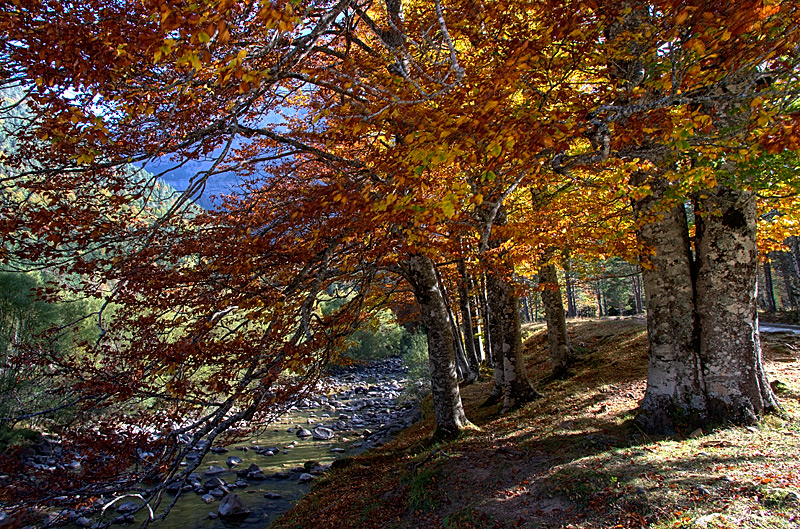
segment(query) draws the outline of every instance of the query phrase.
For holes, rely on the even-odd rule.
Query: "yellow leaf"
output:
[[[689,15],[688,9],[684,9],[684,10],[680,12],[676,18],[676,24],[680,25],[684,23],[687,19]]]

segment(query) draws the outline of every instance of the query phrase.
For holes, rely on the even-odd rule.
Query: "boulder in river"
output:
[[[316,440],[321,440],[326,441],[331,439],[334,435],[332,430],[328,428],[324,427],[315,427],[312,432],[313,438]]]
[[[202,486],[204,490],[208,491],[217,488],[223,488],[227,487],[227,483],[222,479],[217,477],[213,477],[204,482]]]
[[[218,513],[221,518],[245,518],[251,514],[251,512],[237,494],[229,494],[222,499],[218,509]]]
[[[305,438],[313,436],[312,432],[305,428],[299,428],[296,433],[297,437],[301,438]]]
[[[243,462],[242,458],[235,456],[229,456],[226,460],[226,465],[229,467],[233,467],[238,465],[242,463]]]
[[[216,498],[222,498],[228,494],[229,492],[226,487],[225,489],[224,489],[220,487],[212,489],[209,493],[210,495]]]
[[[206,475],[214,475],[226,472],[226,469],[218,465],[212,465],[203,473]]]
[[[298,483],[307,483],[312,481],[316,479],[316,476],[313,475],[308,473],[304,473],[299,476]]]

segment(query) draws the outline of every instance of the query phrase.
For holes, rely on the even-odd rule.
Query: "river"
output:
[[[320,464],[311,472],[316,475],[337,458],[351,456],[382,444],[418,419],[419,412],[414,404],[404,400],[405,372],[400,359],[389,359],[364,366],[340,370],[326,381],[327,393],[303,400],[285,416],[258,436],[246,442],[224,447],[213,447],[218,453],[208,453],[197,470],[199,483],[205,483],[212,478],[221,478],[231,493],[235,493],[253,513],[244,519],[233,522],[215,517],[220,503],[218,497],[208,504],[203,501],[201,494],[191,491],[183,492],[167,518],[150,526],[160,529],[263,529],[288,510],[310,489],[314,482],[302,483],[298,480],[304,475],[308,478],[309,462]],[[330,440],[298,437],[297,432],[300,427],[310,430],[321,426],[333,434]],[[249,479],[236,475],[245,469],[256,464],[267,479]],[[127,498],[109,507],[103,518],[104,522],[120,514],[116,510]],[[232,468],[226,463],[230,456],[243,460]],[[176,495],[167,493],[161,506],[171,503]],[[213,474],[206,474],[212,465],[226,470]],[[136,518],[140,522],[145,514],[141,510]],[[273,455],[264,450],[278,448]]]

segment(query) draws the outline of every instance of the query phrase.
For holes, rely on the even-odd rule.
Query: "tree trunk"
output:
[[[766,310],[771,313],[775,313],[777,311],[774,293],[773,280],[770,260],[766,258],[763,264],[764,276],[764,297],[766,304]]]
[[[598,310],[598,317],[603,317],[604,315],[602,300],[601,291],[600,281],[599,280],[595,282],[596,298]]]
[[[764,374],[757,325],[756,292],[755,198],[751,193],[721,188],[709,193],[713,196],[699,203],[695,216],[697,227],[696,247],[697,263],[693,262],[684,205],[679,204],[662,214],[663,204],[658,204],[669,184],[658,177],[648,180],[654,195],[633,202],[634,211],[639,227],[638,234],[642,251],[644,285],[647,297],[649,353],[648,385],[637,419],[646,432],[674,433],[677,421],[690,428],[713,423],[753,424],[762,413],[778,407]],[[645,176],[639,173],[631,179],[636,186],[645,182]]]
[[[791,253],[783,253],[781,261],[781,270],[783,278],[786,295],[783,309],[796,310],[797,308],[797,298],[795,295],[795,287],[797,284],[797,277],[794,272],[795,269]]]
[[[522,308],[521,306],[522,314],[522,319],[527,323],[532,323],[532,318],[528,298],[527,296],[522,296],[521,299]]]
[[[649,359],[647,389],[636,420],[648,432],[675,433],[674,418],[688,419],[705,417],[707,412],[705,394],[697,345],[695,314],[695,291],[693,281],[693,264],[684,205],[680,204],[663,213],[659,212],[660,202],[668,184],[658,177],[649,181],[654,194],[633,202],[633,207],[636,220],[640,227],[637,233],[642,252],[643,282],[647,300],[648,314],[647,320],[649,349]],[[632,179],[635,185],[643,184],[645,175],[637,172]]]
[[[631,265],[632,279],[632,288],[634,297],[635,311],[636,314],[642,314],[644,311],[643,295],[642,290],[641,278],[639,273],[633,265]]]
[[[758,328],[757,297],[756,197],[753,192],[719,187],[701,202],[702,214],[697,216],[697,307],[700,331],[699,342],[709,417],[713,422],[741,424],[753,424],[766,412],[777,409],[778,405],[763,369]]]
[[[473,381],[480,380],[480,371],[479,360],[475,345],[475,334],[472,323],[472,311],[470,306],[469,283],[469,277],[467,273],[465,264],[463,260],[459,260],[458,265],[459,278],[458,291],[461,316],[465,350],[470,371],[474,377]]]
[[[565,250],[563,260],[563,266],[565,273],[565,291],[567,302],[567,318],[573,318],[577,317],[577,305],[576,300],[575,287],[571,272],[569,253]]]
[[[439,288],[443,295],[444,301],[447,308],[447,312],[452,329],[455,342],[455,354],[458,380],[468,385],[474,383],[477,379],[479,371],[471,369],[468,359],[458,320],[452,309],[453,304],[450,296],[442,280],[440,275],[437,270],[437,278],[439,282]]]
[[[480,364],[482,362],[490,363],[490,355],[484,349],[485,317],[483,314],[483,307],[480,294],[472,297],[472,301],[471,306],[474,307],[475,311],[473,319],[475,332],[473,337],[474,341],[474,347]]]
[[[502,356],[495,350],[492,335],[494,331],[493,324],[493,317],[490,313],[488,298],[486,274],[484,277],[481,290],[481,298],[484,327],[484,347],[486,354],[487,360],[489,360],[493,369],[494,386],[491,392],[482,406],[488,406],[497,403],[502,399],[504,388],[504,375],[502,361]]]
[[[490,312],[490,325],[492,340],[492,350],[499,358],[502,367],[503,379],[504,399],[501,413],[518,408],[541,396],[533,387],[528,378],[524,362],[519,305],[519,299],[515,292],[514,285],[507,279],[498,275],[494,270],[486,275],[488,303]]]
[[[570,345],[566,327],[565,314],[563,307],[561,294],[558,281],[556,268],[554,264],[548,264],[541,267],[539,275],[540,279],[541,295],[544,307],[552,371],[553,377],[562,377],[566,375],[572,362],[572,350]]]
[[[433,402],[437,428],[434,436],[446,438],[456,436],[469,424],[464,412],[456,375],[455,356],[455,341],[447,307],[440,289],[434,263],[430,258],[422,255],[412,255],[400,264],[404,276],[411,286],[420,309],[422,320],[427,332]]]

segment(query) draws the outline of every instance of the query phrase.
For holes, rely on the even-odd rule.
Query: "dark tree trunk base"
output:
[[[504,403],[503,407],[500,409],[499,414],[502,415],[515,410],[522,408],[523,406],[543,397],[543,395],[531,386],[524,392],[518,391],[512,404]]]
[[[503,400],[503,394],[502,389],[498,392],[496,387],[489,395],[485,401],[479,406],[483,408],[490,407],[497,404]]]

